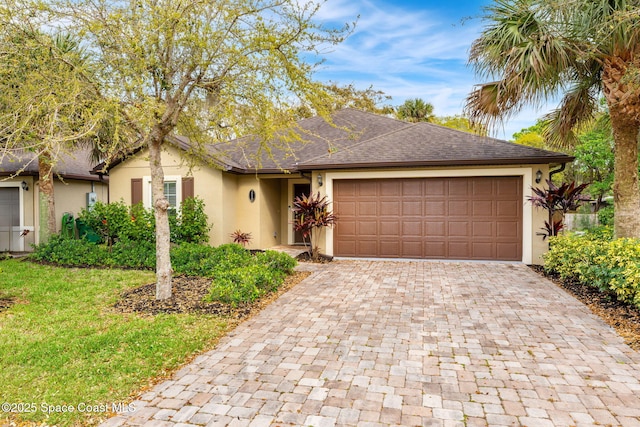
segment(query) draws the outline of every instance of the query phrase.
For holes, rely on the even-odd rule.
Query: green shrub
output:
[[[111,251],[109,259],[109,264],[113,266],[120,267],[143,269],[155,269],[156,261],[155,242],[147,240],[131,240],[125,238],[119,240],[111,247]]]
[[[53,235],[47,242],[34,246],[34,251],[29,257],[37,261],[52,263],[65,266],[101,266],[105,260],[106,256],[106,252],[102,246],[96,244],[83,239],[76,239],[66,238],[59,235]]]
[[[171,253],[172,267],[176,273],[191,276],[199,276],[206,277],[212,275],[215,264],[214,254],[216,249],[211,246],[193,243],[183,243],[171,248]]]
[[[597,214],[600,225],[607,226],[614,226],[614,206],[607,206],[600,209]]]
[[[197,197],[193,198],[187,198],[181,203],[180,212],[177,214],[173,212],[170,216],[171,241],[175,243],[204,243],[208,241],[208,233],[212,226],[208,222],[208,218],[204,210],[204,201]]]
[[[257,262],[268,266],[273,269],[280,271],[286,274],[291,274],[294,268],[297,264],[297,261],[292,257],[285,253],[271,250],[266,251],[257,253],[255,257]]]
[[[212,262],[216,270],[221,270],[237,268],[251,265],[254,260],[250,251],[235,243],[230,243],[221,245],[215,248],[212,258]]]
[[[267,293],[275,291],[284,281],[286,275],[291,273],[296,264],[296,260],[286,254],[273,251],[268,251],[254,255],[238,244],[226,244],[215,248],[212,259],[213,263],[213,280],[209,295],[205,299],[209,301],[219,301],[236,305],[254,301]]]
[[[640,240],[624,238],[611,240],[610,238],[589,234],[582,236],[569,233],[551,239],[551,250],[544,256],[545,262],[545,270],[559,274],[564,279],[575,279],[586,285],[596,287],[601,291],[614,294],[618,300],[640,306]]]
[[[235,306],[239,304],[252,302],[258,299],[267,293],[277,289],[284,279],[285,274],[277,270],[271,269],[267,265],[259,264],[252,265],[229,270],[225,269],[216,270],[213,282],[207,300],[211,301],[215,300],[231,304]]]
[[[92,229],[102,238],[102,242],[113,243],[121,239],[126,239],[134,241],[155,241],[155,219],[152,211],[144,208],[141,203],[130,207],[121,202],[105,203],[99,202],[95,204],[91,210],[84,209],[79,213],[79,217],[88,227]]]

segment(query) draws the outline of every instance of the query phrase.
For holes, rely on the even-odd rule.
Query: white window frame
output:
[[[151,180],[151,176],[143,176],[142,196],[143,204],[146,209],[152,209],[153,207],[152,193]],[[182,177],[179,175],[169,175],[164,177],[164,182],[175,182],[176,186],[176,210],[179,210],[181,206],[182,196]]]

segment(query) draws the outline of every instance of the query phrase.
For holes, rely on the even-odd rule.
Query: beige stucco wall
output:
[[[225,210],[221,208],[225,203],[225,190],[228,195],[229,182],[225,183],[223,179],[223,172],[215,167],[206,165],[197,165],[191,168],[180,156],[180,152],[172,147],[165,147],[162,154],[162,164],[164,171],[165,179],[172,177],[183,177],[192,176],[194,180],[194,194],[203,199],[209,223],[214,225],[209,233],[210,243],[215,246],[227,242],[225,233],[229,228],[228,222],[230,218],[225,218]],[[124,201],[127,205],[131,203],[131,178],[139,178],[150,177],[150,170],[148,162],[147,151],[143,150],[136,155],[111,169],[109,174],[110,186],[110,202]],[[143,196],[147,196],[148,186],[143,180]],[[228,217],[230,212],[226,212]]]
[[[527,264],[543,264],[542,254],[546,252],[548,248],[547,243],[537,233],[541,232],[546,216],[546,211],[532,207],[527,199],[531,194],[531,186],[544,186],[544,180],[548,178],[549,165],[517,165],[513,166],[467,167],[393,170],[330,170],[313,172],[311,181],[313,192],[319,191],[323,195],[327,195],[332,202],[333,190],[333,181],[339,179],[409,178],[473,176],[522,176],[523,180],[523,262]],[[322,253],[333,255],[333,230],[329,228],[321,237],[319,246]],[[543,181],[539,184],[535,184],[535,175],[537,170],[541,170],[543,174]],[[323,186],[319,186],[317,180],[317,174],[323,175]]]
[[[269,248],[274,246],[280,244],[282,235],[281,224],[281,204],[280,179],[269,179],[267,178],[260,181],[261,194],[260,203],[260,248]]]
[[[0,186],[11,186],[20,188],[21,200],[21,215],[22,221],[20,228],[29,232],[25,236],[21,237],[20,250],[31,251],[32,245],[40,242],[43,228],[46,227],[46,219],[41,217],[41,193],[39,189],[37,178],[30,176],[24,176],[0,182]],[[86,194],[93,191],[97,194],[98,201],[108,202],[108,186],[105,182],[80,180],[65,180],[61,181],[56,179],[54,183],[54,196],[56,212],[56,230],[60,232],[62,216],[67,212],[72,212],[76,218],[80,211],[86,207]],[[22,190],[21,182],[27,183],[28,190]]]
[[[251,242],[247,247],[253,249],[265,249],[280,244],[282,236],[281,221],[281,178],[263,177],[252,175],[243,175],[237,177],[237,184],[235,198],[235,226],[230,232],[237,230],[247,233],[251,233]],[[249,195],[252,189],[255,193],[255,200],[251,202]]]

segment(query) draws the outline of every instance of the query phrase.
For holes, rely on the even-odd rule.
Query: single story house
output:
[[[39,189],[39,178],[38,163],[32,152],[13,151],[5,155],[0,162],[0,252],[7,251],[15,252],[30,251],[31,245],[41,242],[42,231],[47,229],[46,215],[40,215],[47,210],[46,201]],[[98,200],[108,202],[108,182],[100,176],[91,173],[93,166],[88,150],[82,149],[72,154],[64,154],[55,167],[54,194],[56,209],[56,224],[60,227],[63,213],[70,212],[77,216],[81,209]]]
[[[251,232],[251,248],[261,248],[302,243],[301,237],[293,231],[292,202],[297,195],[317,192],[328,197],[338,218],[336,226],[322,233],[320,245],[321,253],[341,257],[406,258],[521,261],[528,264],[541,263],[547,244],[539,234],[548,213],[532,207],[527,201],[532,186],[543,185],[551,170],[573,160],[570,156],[458,131],[428,123],[410,123],[354,109],[345,109],[334,113],[331,124],[319,117],[300,120],[295,130],[303,141],[274,140],[265,145],[251,136],[208,146],[195,167],[190,167],[182,156],[192,148],[187,138],[175,137],[169,139],[163,159],[166,195],[175,207],[187,196],[196,195],[204,200],[208,217],[213,224],[209,239],[212,246],[230,242],[233,231]],[[150,172],[145,148],[114,163],[109,168],[109,199],[151,205]]]

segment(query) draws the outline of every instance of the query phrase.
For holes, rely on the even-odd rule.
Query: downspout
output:
[[[549,178],[550,182],[552,180],[552,176],[561,172],[565,170],[566,164],[567,163],[562,163],[558,169],[550,171],[549,174]]]

